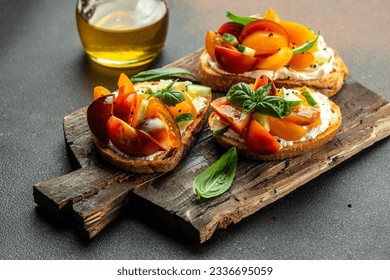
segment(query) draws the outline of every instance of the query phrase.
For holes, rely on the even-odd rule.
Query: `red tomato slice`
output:
[[[254,152],[260,154],[273,154],[278,152],[280,148],[280,144],[265,128],[254,119],[251,119],[248,128],[246,136],[246,143],[249,149]]]
[[[144,132],[145,132],[152,137],[161,148],[165,150],[169,150],[171,147],[171,142],[169,134],[167,129],[164,123],[160,118],[155,117],[153,118],[149,118],[138,127],[138,129]]]
[[[151,137],[146,133],[132,127],[128,124],[122,120],[112,115],[107,122],[107,129],[108,135],[110,139],[114,146],[127,155],[137,157],[148,156],[160,150],[160,145]]]
[[[233,46],[223,39],[221,35],[214,33],[216,32],[208,31],[206,34],[205,40],[205,44],[206,50],[210,57],[215,61],[215,47],[217,46],[221,46],[232,49],[235,49],[234,46]]]
[[[87,121],[90,129],[94,136],[101,142],[106,145],[107,145],[109,141],[109,137],[108,137],[106,125],[111,115],[114,101],[114,95],[113,94],[109,95],[103,96],[97,99],[88,106],[87,113]]]
[[[137,94],[136,92],[130,93],[123,93],[122,89],[124,88],[122,86],[119,90],[118,96],[116,97],[113,112],[113,114],[117,117],[130,124],[135,113],[135,111],[137,103]]]
[[[270,81],[270,79],[265,75],[261,75],[257,77],[255,81],[253,89],[256,90],[260,87],[263,86],[267,85]]]
[[[252,69],[255,64],[257,60],[255,57],[249,56],[242,53],[238,51],[223,47],[219,46],[215,46],[215,57],[217,62],[221,67],[223,69],[228,72],[233,73],[241,73],[246,72]]]
[[[234,36],[238,39],[241,32],[243,28],[243,26],[237,23],[233,22],[227,22],[220,26],[220,27],[218,30],[218,35],[219,33],[222,37],[225,33],[228,33]]]
[[[256,31],[268,31],[271,33],[276,33],[284,37],[287,42],[288,42],[288,35],[285,29],[279,24],[273,21],[265,19],[261,19],[250,22],[246,25],[245,26],[242,31],[240,35],[239,40],[241,42],[243,42],[246,37],[252,33]]]
[[[250,120],[251,112],[247,114],[242,114],[242,109],[232,106],[226,99],[226,97],[220,97],[211,102],[211,106],[215,112],[221,119],[229,124],[233,130],[242,136],[245,132]]]

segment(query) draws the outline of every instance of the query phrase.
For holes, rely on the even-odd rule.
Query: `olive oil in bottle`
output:
[[[76,14],[77,25],[81,41],[85,51],[90,58],[94,61],[105,66],[122,68],[137,67],[148,64],[156,58],[164,47],[167,33],[169,13],[166,1],[156,0],[79,0],[77,5]]]

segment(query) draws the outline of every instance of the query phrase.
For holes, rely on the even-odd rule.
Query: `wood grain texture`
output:
[[[343,88],[332,100],[340,106],[343,116],[343,125],[334,139],[325,145],[304,155],[283,161],[263,162],[240,158],[234,182],[229,191],[216,198],[208,200],[197,200],[192,191],[192,182],[197,175],[217,160],[225,152],[214,140],[208,127],[204,127],[192,149],[175,170],[164,174],[130,174],[116,170],[99,157],[94,147],[86,121],[86,108],[81,108],[64,118],[64,132],[70,159],[77,170],[64,176],[34,185],[34,200],[43,209],[60,220],[65,214],[73,216],[77,226],[87,238],[92,238],[119,216],[124,207],[132,211],[150,213],[148,217],[150,224],[161,223],[189,239],[202,243],[208,240],[215,232],[239,221],[289,193],[378,141],[390,135],[390,107],[389,102],[351,79],[347,79]],[[196,74],[198,58],[202,50],[199,50],[169,65],[184,68]]]

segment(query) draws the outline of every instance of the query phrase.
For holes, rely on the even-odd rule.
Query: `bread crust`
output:
[[[257,154],[248,149],[247,145],[234,139],[227,137],[223,134],[221,134],[214,136],[217,142],[222,146],[227,149],[234,147],[236,147],[238,154],[245,157],[257,160],[268,161],[281,160],[301,155],[317,148],[323,145],[332,139],[339,130],[341,126],[342,122],[342,117],[340,109],[335,103],[328,99],[328,101],[331,105],[332,111],[332,122],[326,131],[320,134],[314,139],[302,142],[296,142],[291,146],[284,147],[280,149],[277,153],[273,154],[265,155]],[[213,118],[217,116],[213,112],[209,117],[209,125],[212,130],[213,124]]]
[[[338,69],[331,72],[324,79],[308,80],[272,80],[278,88],[284,87],[286,88],[290,88],[306,86],[329,97],[335,95],[342,87],[344,83],[344,80],[349,74],[347,66],[337,52],[334,51],[335,55],[335,59],[338,66]],[[226,92],[230,89],[230,87],[239,82],[249,83],[253,83],[256,79],[239,74],[228,73],[222,74],[215,71],[211,68],[208,62],[209,56],[206,50],[200,55],[198,66],[198,79],[203,85],[208,86],[215,90]]]
[[[207,121],[207,109],[211,99],[211,94],[207,99],[207,108],[203,109],[191,125],[186,129],[181,138],[182,145],[177,148],[167,151],[162,152],[152,159],[136,157],[130,157],[120,152],[110,143],[105,145],[92,135],[93,140],[99,153],[106,161],[120,169],[123,170],[134,173],[164,173],[174,169],[188,152],[195,142],[197,134],[200,132]]]

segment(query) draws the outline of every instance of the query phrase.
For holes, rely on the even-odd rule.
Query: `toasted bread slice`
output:
[[[227,149],[234,147],[236,147],[238,154],[245,157],[253,159],[266,161],[279,160],[285,159],[301,155],[317,148],[323,145],[332,139],[338,131],[342,123],[342,117],[340,109],[335,103],[328,99],[329,104],[330,103],[332,111],[332,120],[327,130],[320,134],[314,139],[302,142],[300,141],[295,141],[292,146],[282,147],[277,153],[273,154],[264,155],[255,153],[248,149],[248,148],[244,142],[228,137],[224,134],[220,134],[214,136],[217,142],[222,146]],[[213,118],[215,118],[217,114],[213,113],[209,117],[209,125],[212,131],[213,129]]]
[[[188,152],[195,142],[197,134],[200,132],[207,121],[207,113],[209,105],[211,101],[211,94],[206,98],[207,100],[206,105],[197,115],[195,119],[186,129],[181,136],[181,145],[177,148],[166,151],[161,151],[149,157],[131,157],[118,150],[110,141],[107,146],[100,141],[92,134],[92,138],[100,155],[111,164],[122,170],[134,173],[163,173],[174,169]]]
[[[309,87],[329,97],[335,94],[340,90],[344,83],[344,79],[348,76],[348,69],[341,57],[334,51],[335,57],[336,69],[329,73],[325,78],[316,80],[294,80],[290,79],[280,80],[273,80],[277,88],[283,87],[290,88],[305,86]],[[209,64],[209,56],[206,50],[200,56],[198,68],[198,79],[203,85],[208,86],[215,90],[226,92],[230,89],[230,87],[239,82],[250,83],[254,83],[256,77],[249,77],[248,75],[216,72]]]

